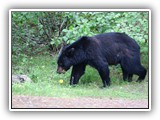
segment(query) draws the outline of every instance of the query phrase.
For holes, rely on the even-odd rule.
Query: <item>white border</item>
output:
[[[114,12],[119,11],[126,11],[127,12],[132,11],[130,12],[135,11],[147,11],[151,12],[151,10],[149,9],[11,9],[8,11],[65,11],[63,12],[67,11],[71,12],[69,11],[78,11],[76,12],[80,11],[84,12],[82,11],[89,11],[87,12],[92,11],[96,12],[105,11],[114,11],[112,12],[116,11]]]
[[[11,98],[12,95],[11,88],[11,81],[12,77],[11,79],[12,73],[11,68],[12,70],[11,59],[11,9],[9,12],[9,110],[13,110],[11,109],[12,105],[11,107],[12,98],[11,100],[12,96]]]
[[[151,109],[151,10],[149,9],[10,9],[9,12],[9,110],[12,111],[150,111]],[[81,109],[53,109],[55,108],[47,109],[48,108],[44,109],[38,109],[40,108],[34,109],[12,109],[11,106],[11,100],[12,96],[11,89],[11,75],[12,77],[11,69],[12,65],[11,67],[11,12],[13,11],[29,11],[27,12],[32,11],[70,11],[68,12],[73,11],[91,11],[98,12],[102,11],[100,12],[107,11],[105,12],[113,11],[111,12],[122,11],[126,12],[139,11],[144,11],[149,12],[149,109],[137,109],[139,108],[135,109],[134,108],[132,109],[126,109],[128,108],[124,109],[123,108],[117,109],[108,109],[110,108],[103,109],[105,108],[101,109],[97,108],[98,109],[85,109],[87,108]]]
[[[149,26],[149,32],[148,30],[149,34],[149,41],[148,39],[149,43],[149,75],[148,73],[149,77],[149,110],[151,110],[151,97],[152,99],[151,92],[151,77],[152,79],[151,74],[151,37],[152,39],[151,32],[152,28],[151,27],[151,10],[149,10],[149,23],[148,28]]]

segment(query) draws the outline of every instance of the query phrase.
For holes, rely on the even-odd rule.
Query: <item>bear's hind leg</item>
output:
[[[147,72],[147,70],[142,66],[141,65],[137,73],[137,74],[139,77],[136,82],[140,82],[144,80]]]

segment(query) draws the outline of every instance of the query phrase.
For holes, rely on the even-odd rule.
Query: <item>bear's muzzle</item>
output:
[[[57,71],[57,73],[61,74],[62,72],[63,74],[67,71],[64,69],[60,66],[58,66]]]

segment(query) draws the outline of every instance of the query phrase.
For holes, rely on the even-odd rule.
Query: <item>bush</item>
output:
[[[124,32],[129,35],[137,41],[140,45],[145,46],[141,53],[148,52],[148,42],[148,12],[12,12],[12,49],[13,61],[14,61],[21,56],[30,55],[44,54],[48,54],[49,50],[55,52],[60,49],[63,44],[68,44],[72,43],[80,37],[85,35],[90,36],[106,32]]]

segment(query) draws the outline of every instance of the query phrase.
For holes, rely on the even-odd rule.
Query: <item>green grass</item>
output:
[[[11,65],[13,66],[12,70],[13,74],[25,74],[29,76],[34,82],[35,83],[33,83],[13,84],[12,87],[12,94],[15,95],[26,95],[39,96],[60,97],[64,98],[79,97],[98,97],[102,98],[106,97],[117,98],[140,99],[148,99],[148,76],[142,83],[138,83],[134,81],[138,78],[134,75],[133,82],[129,83],[130,82],[124,82],[122,79],[122,74],[121,70],[119,66],[114,67],[116,66],[110,67],[111,86],[108,88],[101,88],[102,84],[101,78],[96,70],[88,66],[85,73],[80,80],[79,84],[75,86],[70,86],[69,83],[70,76],[71,70],[68,71],[64,74],[57,74],[56,71],[57,64],[56,63],[56,56],[53,60],[53,58],[49,56],[38,56],[36,57],[29,57],[25,58],[25,60],[20,61],[15,65]],[[61,79],[65,80],[62,84],[58,82]]]

